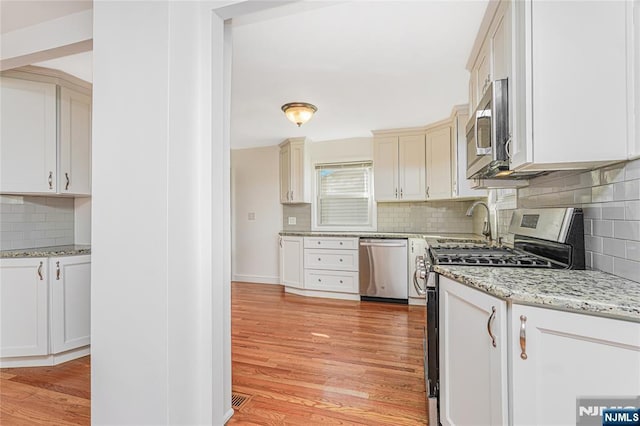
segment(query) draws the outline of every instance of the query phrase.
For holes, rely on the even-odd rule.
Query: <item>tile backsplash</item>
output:
[[[517,199],[518,208],[558,207],[580,207],[584,208],[586,261],[587,267],[614,274],[640,283],[640,159],[599,169],[588,171],[555,172],[531,180],[529,186],[518,190]],[[498,215],[498,226],[500,235],[509,238],[508,227],[513,210],[499,210]]]
[[[477,209],[472,217],[467,217],[466,212],[473,201],[435,201],[427,202],[377,203],[377,228],[378,232],[459,233],[480,233],[484,219],[485,214],[482,209]],[[311,204],[301,204],[299,205],[283,205],[283,230],[290,231],[311,231]],[[296,217],[296,225],[288,225],[288,217]]]
[[[74,199],[57,197],[13,196],[0,196],[0,249],[7,250],[73,244],[74,240]]]
[[[378,232],[413,232],[436,233],[474,233],[474,218],[466,216],[466,212],[473,201],[434,201],[432,202],[380,203],[377,208],[378,222]],[[480,221],[480,230],[482,225]]]

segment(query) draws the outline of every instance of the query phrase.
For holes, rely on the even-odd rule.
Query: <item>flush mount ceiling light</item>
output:
[[[311,104],[307,103],[298,102],[288,103],[280,107],[288,119],[294,123],[299,127],[303,124],[310,120],[313,115],[317,110],[317,107]]]

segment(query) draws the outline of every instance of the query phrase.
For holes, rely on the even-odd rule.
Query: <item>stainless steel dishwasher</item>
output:
[[[406,239],[360,239],[359,254],[359,284],[361,300],[374,300],[403,303],[407,303],[408,297],[408,252]]]

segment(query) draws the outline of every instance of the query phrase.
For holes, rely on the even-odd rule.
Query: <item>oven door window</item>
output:
[[[485,108],[476,112],[476,143],[477,155],[491,154],[492,145],[491,134],[491,108]]]

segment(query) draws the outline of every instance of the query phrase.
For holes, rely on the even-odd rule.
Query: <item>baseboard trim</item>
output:
[[[233,409],[233,407],[226,412],[224,417],[223,420],[223,424],[226,424],[231,418],[234,414],[235,413]]]
[[[285,292],[301,296],[313,297],[326,298],[346,300],[359,301],[360,299],[360,294],[354,294],[334,292],[311,290],[300,289],[289,287],[285,287]]]
[[[78,348],[57,354],[52,354],[40,356],[9,357],[1,358],[0,361],[0,368],[31,367],[53,366],[91,354],[90,353],[90,346],[83,346],[85,347]]]
[[[238,274],[233,274],[232,279],[234,281],[254,283],[267,284],[271,284],[280,285],[280,278],[271,276],[250,275]]]

